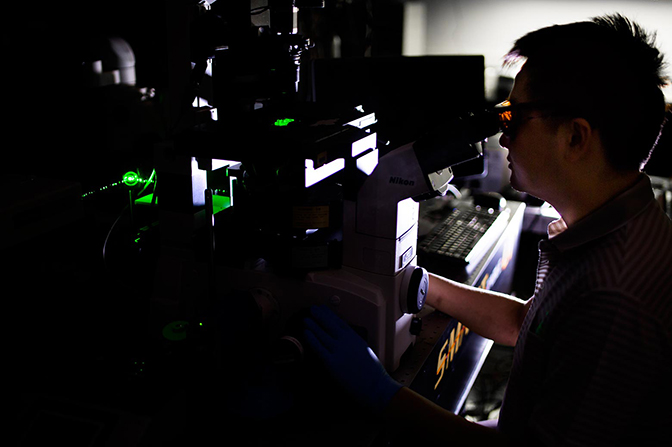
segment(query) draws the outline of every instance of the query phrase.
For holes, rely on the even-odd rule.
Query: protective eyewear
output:
[[[528,119],[544,118],[551,116],[556,116],[558,112],[557,106],[546,101],[536,101],[513,104],[507,100],[497,105],[491,110],[496,114],[501,132],[508,137],[513,138],[521,124]],[[526,113],[535,110],[540,110],[544,112],[542,115],[526,116]]]

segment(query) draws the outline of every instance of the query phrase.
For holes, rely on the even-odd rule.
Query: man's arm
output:
[[[426,304],[449,315],[483,337],[491,339],[500,344],[511,346],[515,345],[522,322],[531,304],[532,300],[526,302],[509,295],[468,286],[430,273],[429,288]]]
[[[507,447],[511,441],[502,433],[493,428],[486,427],[477,423],[471,422],[437,405],[411,390],[403,386],[392,398],[383,414],[389,435],[400,441],[437,443],[448,446],[454,445],[485,446]]]
[[[388,435],[398,440],[437,442],[443,445],[454,445],[451,441],[459,443],[467,443],[471,446],[507,446],[509,441],[499,431],[469,421],[444,409],[413,391],[401,385],[390,377],[375,356],[371,355],[365,341],[342,320],[326,307],[312,307],[311,316],[304,321],[306,328],[304,335],[307,345],[317,354],[338,384],[352,397],[375,416],[381,416]]]

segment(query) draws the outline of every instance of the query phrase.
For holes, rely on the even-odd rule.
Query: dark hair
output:
[[[655,46],[655,34],[648,34],[637,24],[619,14],[593,18],[589,21],[547,27],[529,33],[517,40],[505,59],[507,64],[522,59],[530,75],[529,93],[535,101],[541,99],[557,102],[571,110],[573,115],[586,118],[599,130],[609,162],[618,170],[638,169],[646,163],[659,137],[665,114],[665,100],[661,88],[668,80],[662,73],[664,65],[663,56]]]

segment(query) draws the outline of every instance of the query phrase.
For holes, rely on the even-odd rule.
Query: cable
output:
[[[447,188],[453,195],[456,199],[460,199],[462,196],[462,194],[458,188],[451,184],[446,184]]]
[[[105,239],[102,250],[103,261],[106,269],[108,269],[107,260],[107,246],[111,235],[116,226],[123,216],[126,211],[130,206],[126,205],[119,215],[110,228]]]

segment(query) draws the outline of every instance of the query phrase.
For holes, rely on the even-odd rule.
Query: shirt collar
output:
[[[576,222],[569,228],[562,219],[552,222],[548,227],[549,239],[555,247],[561,251],[565,251],[599,238],[619,228],[640,213],[654,198],[653,192],[650,180],[646,175],[642,174],[634,185],[611,199],[600,207]]]

